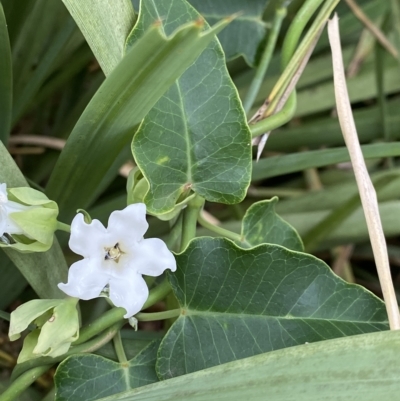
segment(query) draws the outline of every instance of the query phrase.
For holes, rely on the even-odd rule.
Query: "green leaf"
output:
[[[198,10],[206,19],[210,25],[221,19],[232,15],[238,13],[238,15],[228,28],[220,33],[218,37],[228,60],[235,58],[239,56],[243,56],[249,65],[254,65],[259,44],[263,39],[266,33],[266,24],[262,19],[263,13],[267,0],[255,0],[251,1],[233,0],[216,1],[208,0],[189,0],[190,4]]]
[[[340,226],[354,213],[354,211],[361,207],[361,203],[358,188],[353,191],[352,196],[346,201],[331,211],[329,215],[311,229],[307,233],[304,237],[304,243],[308,251],[315,249],[317,244],[327,237],[332,232]],[[399,171],[395,171],[388,170],[386,174],[382,175],[377,179],[373,179],[373,186],[377,192],[395,181],[399,178]]]
[[[42,253],[34,253],[26,254],[10,249],[2,248],[7,255],[32,287],[39,297],[44,298],[64,298],[65,294],[57,288],[57,284],[66,281],[68,268],[63,254],[56,238],[54,238],[53,244],[49,251]],[[0,141],[0,160],[3,162],[0,170],[0,182],[6,182],[8,188],[28,186],[24,177],[8,152],[4,146]]]
[[[63,0],[63,2],[75,20],[86,39],[101,67],[106,76],[110,74],[123,57],[125,41],[134,24],[135,18],[134,11],[130,0],[125,0],[116,2],[107,0],[89,0],[84,1],[76,0]]]
[[[45,53],[41,59],[40,63],[36,66],[37,60],[34,61],[35,63],[34,71],[30,74],[29,79],[23,86],[19,88],[18,93],[15,97],[13,108],[13,125],[17,122],[32,103],[34,104],[34,98],[47,77],[50,75],[54,67],[55,62],[62,51],[67,45],[76,31],[76,26],[73,20],[67,19],[52,40],[51,45],[47,48]]]
[[[191,242],[185,252],[176,256],[178,268],[176,273],[169,275],[172,288],[182,309],[182,313],[162,341],[157,362],[157,370],[160,378],[165,379],[189,373],[257,354],[278,349],[311,342],[387,329],[387,318],[383,302],[362,287],[347,283],[335,275],[324,262],[311,255],[292,251],[277,245],[264,244],[252,249],[242,249],[225,239],[200,238]]]
[[[54,70],[59,60],[58,56],[63,54],[63,50],[70,48],[66,41],[70,33],[68,22],[74,24],[61,1],[41,0],[35,0],[33,5],[25,4],[19,7],[14,5],[11,11],[14,16],[22,17],[24,21],[17,21],[21,24],[18,35],[14,35],[12,44],[13,70],[13,101],[14,105],[13,112],[13,124],[24,111],[35,103],[32,98],[43,82]],[[82,36],[78,40],[83,41]],[[26,94],[29,98],[25,99]]]
[[[5,310],[22,292],[27,285],[27,282],[19,271],[14,265],[4,252],[0,252],[0,277],[4,277],[7,281],[7,285],[4,285],[0,294],[0,310]]]
[[[0,111],[1,109],[0,118],[0,141],[7,143],[9,138],[11,121],[12,105],[12,68],[11,53],[6,21],[2,5],[0,3]]]
[[[247,246],[255,246],[263,243],[267,243],[280,245],[292,250],[302,252],[304,249],[302,241],[296,230],[289,224],[276,214],[275,209],[275,205],[279,199],[275,197],[270,200],[261,201],[253,204],[246,212],[243,220],[241,237]]]
[[[135,136],[132,143],[133,154],[140,169],[150,185],[150,189],[145,198],[145,202],[149,211],[155,214],[165,214],[173,210],[176,203],[191,189],[209,201],[232,204],[242,200],[249,184],[251,165],[251,157],[250,134],[239,97],[226,69],[223,53],[216,38],[208,46],[192,66],[187,69],[184,73],[147,115]],[[155,19],[163,15],[163,28],[168,35],[181,24],[199,18],[199,14],[184,0],[174,0],[170,2],[156,1],[143,1],[139,19],[127,44],[134,42]]]
[[[160,340],[163,336],[164,332],[144,331],[134,331],[130,329],[122,330],[120,331],[124,350],[126,355],[129,360],[135,357],[151,343],[155,340]],[[116,353],[115,348],[112,342],[109,342],[101,348],[95,351],[95,354],[114,361],[119,361]]]
[[[198,22],[192,22],[177,30],[169,39],[158,29],[159,23],[153,24],[140,40],[130,49],[122,60],[100,87],[80,118],[70,136],[61,154],[50,178],[47,189],[48,196],[59,203],[61,221],[71,219],[77,208],[86,208],[95,198],[98,185],[124,147],[128,143],[140,122],[155,103],[177,78],[197,57],[213,38],[228,22],[226,21],[213,28],[201,33],[202,25]]]
[[[349,161],[350,159],[348,151],[346,147],[337,147],[339,148],[317,150],[265,158],[253,163],[253,169],[252,180],[255,181],[295,172],[314,167],[316,168]],[[365,159],[400,156],[400,143],[396,142],[382,143],[364,145],[361,146],[362,151]]]
[[[87,401],[96,400],[102,397],[119,393],[158,381],[155,369],[155,363],[159,341],[154,341],[134,358],[126,364],[122,363],[118,363],[96,355],[76,355],[69,357],[60,364],[56,372],[55,378],[56,392],[56,401]]]
[[[122,394],[101,399],[101,401],[143,401],[152,400],[165,401],[169,400],[180,401],[207,401],[211,400],[236,401],[250,400],[255,401],[286,401],[290,400],[303,401],[348,401],[352,400],[375,401],[379,399],[396,400],[400,391],[398,355],[400,351],[400,334],[397,330],[385,332],[369,334],[298,346],[277,351],[234,362],[192,374],[161,382]]]

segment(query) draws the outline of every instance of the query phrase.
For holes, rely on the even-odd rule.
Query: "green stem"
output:
[[[188,204],[185,210],[184,210],[182,234],[181,247],[182,252],[187,246],[192,239],[195,238],[196,234],[197,219],[200,212],[204,204],[205,200],[197,194]]]
[[[290,62],[285,67],[283,72],[271,92],[268,106],[263,116],[266,116],[274,114],[288,86],[304,61],[305,57],[309,57],[309,53],[315,45],[330,15],[340,0],[326,0],[300,44],[294,53],[290,58]],[[311,11],[315,10],[315,5],[322,0],[315,0]],[[303,21],[299,22],[303,25]]]
[[[14,400],[21,394],[42,375],[50,369],[52,365],[47,365],[39,366],[27,371],[20,376],[10,384],[10,385],[0,396],[0,401],[10,401]]]
[[[281,111],[266,118],[256,123],[249,126],[253,138],[254,138],[265,133],[276,129],[282,126],[290,121],[293,117],[296,111],[297,105],[297,97],[295,93],[296,92],[292,92],[287,101],[285,105]]]
[[[126,364],[128,361],[124,350],[120,332],[119,330],[113,338],[114,347],[117,355],[118,361],[122,364]]]
[[[124,316],[127,311],[123,308],[112,308],[105,313],[93,322],[81,329],[79,337],[73,344],[75,346],[86,342],[87,341],[116,323],[124,321]],[[160,284],[150,291],[149,296],[143,307],[145,309],[164,299],[171,289],[168,279],[166,277]]]
[[[244,111],[248,114],[253,105],[260,88],[263,81],[272,57],[276,44],[277,40],[282,24],[283,20],[286,16],[287,12],[287,8],[281,7],[276,10],[271,30],[268,37],[268,41],[263,53],[261,60],[256,70],[255,76],[252,81],[243,103]]]
[[[46,365],[52,365],[63,360],[72,355],[83,353],[92,353],[106,344],[112,339],[121,328],[124,322],[119,322],[110,327],[97,337],[83,344],[75,346],[71,346],[70,350],[66,353],[55,358],[49,357],[41,357],[29,360],[16,366],[12,374],[12,380],[15,380],[27,371],[34,368],[40,367]]]
[[[175,250],[178,245],[179,247],[179,239],[181,235],[182,231],[183,213],[181,212],[172,226],[171,230],[167,239],[166,242],[167,245],[170,250]]]
[[[57,221],[57,225],[56,229],[62,231],[69,233],[71,232],[71,228],[70,225]]]
[[[307,24],[317,9],[324,0],[307,0],[296,14],[285,37],[285,38],[282,48],[282,67],[285,68],[288,64],[295,51],[301,36]],[[294,90],[289,97],[282,110],[255,124],[250,126],[251,133],[253,138],[280,127],[290,121],[295,114],[297,103],[296,91]]]
[[[10,313],[0,310],[0,319],[7,320],[5,321],[10,321]]]
[[[146,309],[160,301],[164,299],[171,291],[171,287],[168,278],[166,277],[161,283],[151,290],[150,291],[149,296],[142,309]]]
[[[181,314],[181,309],[172,309],[174,310],[162,311],[164,312],[146,313],[142,313],[142,312],[135,315],[135,318],[139,321],[153,321],[164,320],[177,317]]]
[[[115,324],[124,320],[124,315],[126,314],[126,310],[123,308],[112,308],[106,312],[100,317],[80,330],[79,338],[72,344],[75,346],[84,343],[98,334],[102,332],[111,326]]]
[[[301,36],[307,24],[313,15],[320,5],[324,0],[307,0],[299,10],[293,20],[289,28],[284,41],[282,48],[282,67],[285,68],[289,62],[295,51]]]
[[[225,237],[237,242],[241,242],[241,236],[238,234],[223,228],[215,225],[211,223],[205,219],[204,218],[201,213],[200,213],[198,217],[198,221],[200,225],[209,230],[215,233],[219,236]]]

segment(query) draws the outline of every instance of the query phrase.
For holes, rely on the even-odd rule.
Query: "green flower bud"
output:
[[[28,187],[13,188],[7,189],[5,184],[0,184],[0,247],[7,247],[14,248],[23,252],[40,252],[47,251],[51,246],[53,242],[54,233],[57,227],[58,206],[55,202],[48,199],[43,193]]]
[[[21,332],[28,328],[32,322],[37,328],[27,335],[24,341],[23,347],[17,362],[21,363],[28,360],[43,356],[56,357],[64,354],[69,350],[71,343],[78,339],[79,335],[79,318],[77,308],[78,298],[69,298],[61,300],[33,300],[22,305],[11,313],[9,336],[10,340],[13,341],[21,337]]]

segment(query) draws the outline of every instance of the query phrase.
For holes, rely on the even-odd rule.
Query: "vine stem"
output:
[[[183,251],[187,246],[192,239],[195,238],[196,234],[197,219],[202,208],[205,202],[205,199],[198,195],[195,196],[188,204],[186,208],[183,213],[184,213],[183,218],[182,236],[181,245],[181,251]]]
[[[180,315],[181,311],[180,307],[179,309],[174,309],[160,312],[150,313],[139,313],[134,317],[136,317],[138,321],[153,321],[164,320],[177,317]]]
[[[123,321],[126,310],[123,308],[112,308],[93,322],[83,328],[80,332],[79,338],[72,345],[78,345],[86,342],[87,341],[116,323]],[[166,277],[160,284],[150,291],[149,296],[143,307],[145,309],[153,305],[166,297],[171,290],[169,282]]]
[[[324,0],[307,0],[296,14],[296,15],[291,24],[285,38],[282,48],[282,68],[284,69],[290,61],[294,53],[303,32],[307,24],[315,12]],[[296,111],[297,101],[296,91],[294,90],[281,110],[255,123],[250,125],[250,128],[253,139],[265,133],[280,127],[290,121],[293,117]]]
[[[30,360],[20,365],[16,365],[22,370],[7,389],[0,397],[0,401],[12,401],[36,380],[41,375],[45,373],[54,364],[63,360],[69,356],[81,353],[90,353],[95,351],[103,346],[111,340],[119,331],[122,325],[120,322],[115,324],[95,339],[78,346],[72,346],[69,351],[65,354],[54,358],[50,357],[42,357]]]
[[[269,32],[268,40],[267,44],[262,55],[261,60],[258,66],[254,77],[251,83],[243,103],[244,111],[248,114],[253,105],[260,88],[263,81],[272,57],[283,21],[286,16],[287,12],[286,7],[280,7],[276,9],[274,18],[270,33]]]
[[[219,235],[220,236],[228,238],[234,241],[241,242],[241,236],[238,234],[213,224],[204,218],[203,214],[201,212],[198,217],[198,221],[201,226]]]
[[[62,231],[69,233],[71,232],[71,228],[68,224],[57,221],[57,225],[56,229]]]
[[[119,330],[113,338],[114,347],[117,355],[118,361],[122,364],[127,364],[128,362],[124,349],[121,337],[121,334]]]
[[[40,366],[33,368],[24,373],[11,383],[11,384],[0,396],[0,401],[10,401],[14,400],[24,391],[32,384],[42,375],[50,369],[52,365],[46,365]]]

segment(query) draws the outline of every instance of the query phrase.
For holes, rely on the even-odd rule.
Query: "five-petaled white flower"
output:
[[[72,251],[83,256],[83,260],[76,262],[70,267],[67,284],[59,283],[59,288],[68,295],[85,300],[91,299],[99,296],[102,290],[109,285],[109,297],[115,306],[126,308],[127,313],[124,317],[128,318],[140,311],[148,297],[148,287],[142,275],[157,276],[161,275],[165,269],[176,270],[176,262],[174,257],[162,240],[154,238],[145,240],[143,236],[149,227],[146,219],[146,208],[144,204],[138,203],[127,206],[123,211],[115,211],[110,215],[107,230],[101,222],[95,219],[89,224],[85,223],[83,214],[79,214],[72,220],[69,244]]]
[[[10,213],[18,212],[26,210],[30,208],[29,206],[22,205],[16,202],[8,200],[7,186],[4,182],[0,186],[0,238],[5,234],[25,234],[23,230],[10,218]]]

